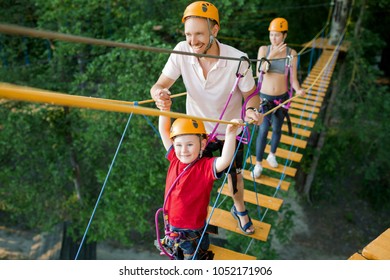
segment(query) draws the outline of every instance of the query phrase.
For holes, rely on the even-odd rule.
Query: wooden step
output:
[[[310,127],[310,128],[314,127],[315,122],[313,121],[302,119],[291,116],[290,119],[292,123],[299,126]]]
[[[292,151],[284,149],[280,147],[278,147],[276,152],[276,156],[280,158],[287,159],[296,162],[300,162],[302,159],[302,154]],[[269,154],[271,150],[271,149],[270,145],[266,145],[265,152],[265,153]],[[256,160],[257,159],[253,156],[252,160],[252,164],[255,164]]]
[[[311,131],[306,129],[298,128],[293,125],[292,126],[292,134],[294,135],[296,134],[300,136],[307,137],[308,139],[309,135],[310,137]],[[282,127],[282,131],[289,132],[287,124],[283,124]]]
[[[288,145],[292,145],[301,148],[306,148],[307,144],[307,141],[296,138],[282,134],[280,141],[280,142]],[[267,136],[267,139],[271,139],[272,135],[272,131],[270,131]]]
[[[359,253],[355,253],[350,257],[349,256],[348,260],[368,260],[360,254]]]
[[[317,72],[313,72],[313,71],[306,77],[304,81],[310,82],[311,83],[315,81],[316,82],[326,83],[328,84],[331,82],[332,76],[329,72],[324,70],[322,73],[315,71]]]
[[[318,113],[320,112],[320,108],[313,106],[307,105],[309,104],[304,104],[298,103],[293,100],[290,106],[293,108],[303,110],[309,112],[313,112]]]
[[[286,181],[282,181],[278,178],[273,178],[265,175],[261,175],[260,178],[255,179],[255,178],[252,177],[251,171],[247,170],[242,170],[242,172],[244,179],[251,181],[255,181],[257,183],[268,186],[276,188],[280,185],[280,189],[281,189],[284,191],[288,191],[290,184],[290,183]]]
[[[302,110],[298,110],[293,108],[290,108],[288,112],[289,112],[290,115],[295,115],[299,117],[310,118],[311,120],[315,120],[316,119],[318,115],[316,113],[308,112]]]
[[[388,229],[375,239],[371,242],[365,247],[364,247],[362,251],[362,255],[366,258],[372,260],[390,260],[390,228],[388,228]]]
[[[274,168],[270,166],[266,160],[267,159],[263,159],[262,161],[262,165],[263,167],[282,174],[283,172],[287,175],[293,177],[295,177],[297,169],[292,167],[286,166],[287,167],[284,166],[285,160],[282,160],[278,159],[278,167]],[[249,163],[255,164],[256,160],[256,156],[254,156],[252,155],[251,157],[247,159],[247,163],[251,164]]]
[[[244,190],[244,196],[245,202],[246,202],[276,211],[280,211],[279,210],[283,202],[283,200],[281,199],[265,195],[252,191],[245,189]],[[228,184],[225,184],[221,192],[221,194],[231,197],[231,193],[228,188]],[[220,189],[219,187],[218,192],[220,192],[221,188]]]
[[[309,80],[313,81],[317,79],[318,80],[324,81],[325,82],[329,82],[331,79],[332,78],[328,75],[323,75],[327,73],[323,73],[319,78],[319,73],[316,75],[308,75],[305,80]]]
[[[237,252],[221,247],[211,244],[210,243],[209,250],[211,250],[214,254],[214,260],[256,260],[256,257]]]
[[[298,97],[293,100],[298,103],[299,103],[316,107],[320,108],[322,105],[323,99],[324,98],[320,97],[317,99],[316,100],[314,95],[314,97],[311,95],[306,93],[305,98]]]
[[[303,83],[302,86],[306,91],[310,88],[312,92],[315,91],[315,95],[318,96],[325,97],[327,89],[327,87],[317,85],[310,83]]]
[[[302,159],[302,154],[292,151],[288,150],[278,147],[276,153],[276,155],[277,157],[287,159],[296,162],[300,162]],[[270,145],[266,145],[265,152],[266,154],[270,153],[271,149]]]
[[[328,80],[327,81],[326,76],[317,77],[319,76],[315,77],[307,77],[302,84],[305,84],[310,85],[314,84],[321,88],[328,87],[329,83],[330,85],[330,80]]]
[[[254,219],[254,217],[251,217],[252,222],[255,229],[254,234],[248,235],[242,232],[240,228],[238,227],[238,223],[236,219],[235,220],[230,211],[226,211],[215,207],[213,212],[213,208],[209,205],[209,217],[211,214],[210,224],[245,236],[266,242],[271,228],[271,225]]]

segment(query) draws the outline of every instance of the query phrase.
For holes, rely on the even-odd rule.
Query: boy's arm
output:
[[[170,117],[160,115],[159,118],[159,132],[164,146],[167,151],[172,145],[172,141],[170,138],[170,131],[171,121]]]
[[[216,158],[216,173],[221,172],[227,168],[230,164],[233,158],[235,152],[236,144],[236,133],[242,122],[242,120],[235,119],[231,121],[237,123],[237,125],[229,124],[228,124],[226,129],[225,140],[222,151],[221,156]]]

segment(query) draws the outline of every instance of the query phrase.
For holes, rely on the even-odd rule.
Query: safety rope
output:
[[[111,173],[113,167],[120,148],[122,144],[125,135],[130,123],[133,114],[130,114],[124,130],[123,132],[120,140],[113,158],[111,163],[107,174],[100,192],[96,202],[90,218],[83,236],[81,241],[77,252],[75,258],[75,260],[77,260],[80,252],[84,243],[86,237],[89,229],[94,217],[99,203],[105,189],[109,176]]]
[[[0,23],[0,33],[3,33],[13,35],[21,35],[39,38],[63,41],[75,43],[79,43],[109,47],[123,48],[124,49],[140,50],[152,52],[185,55],[190,56],[211,58],[240,61],[241,58],[234,57],[220,56],[188,52],[174,50],[156,47],[153,47],[130,43],[117,42],[115,41],[101,39],[97,39],[89,37],[73,35],[50,31],[34,29],[35,28],[22,27],[17,25],[7,24]]]

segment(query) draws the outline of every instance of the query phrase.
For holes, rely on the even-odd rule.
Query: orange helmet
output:
[[[170,130],[170,137],[171,139],[179,135],[190,134],[206,135],[206,131],[204,125],[202,121],[195,120],[184,118],[177,118],[173,123]]]
[[[268,29],[270,31],[283,32],[288,31],[288,23],[286,19],[282,18],[276,18],[271,21],[271,22]]]
[[[182,22],[184,23],[186,18],[190,16],[195,16],[199,17],[208,18],[216,21],[219,26],[220,26],[218,9],[212,4],[208,2],[204,1],[196,1],[187,6],[185,10],[182,18]]]

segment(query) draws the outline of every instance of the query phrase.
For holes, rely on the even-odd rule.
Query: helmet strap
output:
[[[212,34],[210,21],[209,18],[206,18],[208,26],[209,34],[210,34],[209,39],[208,46],[207,44],[206,49],[203,53],[203,54],[207,54],[207,52],[211,47],[213,43],[215,38],[214,37]]]

